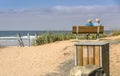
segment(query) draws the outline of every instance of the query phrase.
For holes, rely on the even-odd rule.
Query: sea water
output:
[[[46,31],[0,31],[0,46],[19,46],[19,42],[18,39],[17,34],[20,33],[22,40],[25,46],[26,46],[30,45],[28,44],[29,42],[27,34],[29,33],[30,43],[31,46],[32,44],[32,43],[35,38],[35,33],[41,34],[45,32]]]

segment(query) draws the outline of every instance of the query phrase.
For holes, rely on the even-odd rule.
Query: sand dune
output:
[[[74,44],[77,42],[67,41],[59,41],[57,42],[56,42],[39,46],[25,47],[16,47],[18,46],[10,47],[1,47],[0,50],[0,76],[47,76],[47,74],[54,73],[59,73],[58,69],[60,69],[57,67],[61,66],[61,63],[67,62],[69,60],[74,59]],[[120,74],[120,70],[119,65],[120,67],[120,44],[110,44],[110,70],[111,76],[119,76]],[[105,39],[120,39],[120,36],[116,37],[111,37]],[[71,63],[74,64],[73,60]],[[58,76],[62,76],[61,75],[58,75]],[[66,75],[62,75],[63,76],[65,76]]]
[[[61,65],[59,64],[69,59],[72,58],[73,48],[74,42],[66,41],[59,41],[61,42],[57,42],[43,45],[39,46],[27,47],[10,47],[0,48],[0,76],[44,76],[46,73],[57,72],[56,69],[57,71],[57,66]]]

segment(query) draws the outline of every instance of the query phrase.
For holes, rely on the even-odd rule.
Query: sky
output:
[[[94,24],[96,18],[100,18],[102,25],[104,25],[106,30],[120,29],[120,7],[120,0],[0,0],[0,29],[1,31],[12,30],[27,30],[47,30],[51,31],[49,30],[71,30],[72,26],[74,25],[78,26],[81,25],[85,25],[87,20],[90,19],[92,19]]]

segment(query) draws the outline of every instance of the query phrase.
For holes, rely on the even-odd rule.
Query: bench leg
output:
[[[99,39],[99,34],[96,34],[96,39]]]
[[[75,34],[77,40],[78,40],[78,36],[79,35]]]
[[[87,41],[89,39],[89,35],[91,34],[87,34]]]

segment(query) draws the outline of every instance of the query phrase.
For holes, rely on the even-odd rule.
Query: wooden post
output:
[[[104,70],[104,71],[106,74],[106,76],[110,76],[109,71],[110,73],[109,62],[109,46],[110,45],[106,44],[102,46],[102,66]]]
[[[96,39],[98,39],[99,38],[100,26],[98,26],[97,29]]]
[[[27,35],[28,45],[30,48],[30,34],[28,32]]]
[[[89,55],[89,64],[94,64],[94,51],[93,46],[88,46],[88,50],[89,54],[88,57]]]
[[[77,46],[76,50],[77,49],[76,53],[77,53],[76,57],[77,55],[77,65],[82,66],[83,66],[83,49],[82,51],[83,47],[84,46]]]
[[[77,26],[72,26],[72,34],[75,34],[76,38],[77,39],[78,39],[77,34],[78,36],[78,31]]]
[[[85,35],[87,36],[87,41],[89,38],[89,34]]]
[[[83,46],[83,66],[87,65],[88,63],[88,50],[87,46]]]
[[[77,26],[72,26],[72,34],[77,34]]]
[[[17,33],[18,41],[20,46],[23,47],[24,47],[24,44],[21,37],[20,33]]]
[[[37,45],[37,41],[36,41],[38,37],[37,31],[35,34],[35,45]]]
[[[94,51],[94,64],[99,66],[100,64],[100,47],[98,46],[93,47],[95,48]]]
[[[19,35],[19,33],[17,33],[17,39],[19,43],[19,46],[22,46],[21,43]]]

